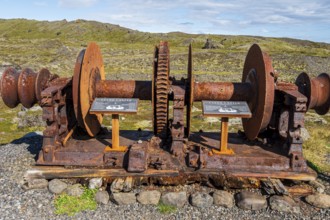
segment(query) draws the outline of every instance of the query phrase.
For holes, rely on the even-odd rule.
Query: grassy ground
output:
[[[305,158],[308,160],[310,166],[316,170],[320,172],[325,172],[330,173],[330,129],[329,131],[330,123],[330,116],[329,112],[326,116],[322,117],[324,121],[320,124],[320,120],[314,120],[310,119],[314,114],[309,113],[307,116],[307,122],[305,126],[308,131],[310,135],[310,139],[306,141],[303,145],[304,153]]]
[[[53,73],[63,76],[72,76],[77,55],[81,49],[85,48],[88,42],[95,41],[100,45],[108,79],[129,79],[150,80],[152,76],[152,66],[154,46],[161,40],[166,40],[170,42],[171,66],[171,75],[182,76],[187,75],[187,47],[191,42],[193,46],[193,73],[197,81],[240,81],[245,57],[249,47],[254,43],[258,43],[264,51],[268,52],[273,60],[273,65],[280,77],[284,81],[294,82],[297,75],[303,71],[315,76],[322,72],[330,72],[330,44],[291,39],[269,38],[250,36],[195,35],[176,32],[165,34],[154,34],[141,32],[124,28],[114,25],[81,20],[71,22],[63,21],[52,22],[15,19],[13,20],[0,20],[0,72],[8,66],[14,66],[19,69],[29,67],[36,71],[46,67]],[[314,120],[307,118],[306,126],[311,135],[311,139],[304,144],[304,152],[308,160],[318,168],[324,171],[330,172],[329,151],[329,138],[330,132],[328,128],[330,123],[329,114],[322,118],[329,124],[320,124]],[[43,127],[32,127],[17,129],[17,114],[21,107],[10,110],[0,100],[0,144],[7,143],[26,134],[31,131],[43,131]],[[121,129],[136,129],[140,128],[152,130],[150,102],[140,102],[138,115],[134,115],[121,117]],[[194,105],[192,120],[192,130],[218,130],[220,123],[218,119],[201,117],[201,107],[198,103]],[[207,39],[211,39],[218,49],[210,50],[201,49]],[[110,117],[105,117],[104,126],[110,126]],[[238,123],[231,127],[237,129],[242,128]],[[30,112],[26,114],[41,114],[41,111]]]
[[[54,202],[55,209],[55,213],[58,215],[63,215],[74,216],[75,214],[85,210],[96,210],[97,206],[97,202],[95,200],[95,195],[97,191],[97,189],[90,189],[86,188],[81,196],[77,197],[75,196],[71,196],[65,193],[56,196]]]

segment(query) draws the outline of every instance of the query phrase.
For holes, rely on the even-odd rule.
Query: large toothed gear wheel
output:
[[[153,114],[154,132],[156,136],[165,137],[167,133],[168,123],[168,101],[169,79],[169,71],[170,67],[169,58],[169,50],[167,42],[160,42],[160,45],[155,48],[154,62],[153,87],[152,103],[153,107]]]
[[[96,43],[92,42],[88,46],[86,50],[82,50],[78,56],[75,66],[72,86],[73,88],[73,97],[74,109],[77,120],[79,126],[85,129],[90,136],[93,137],[100,131],[103,117],[101,114],[95,115],[89,113],[90,108],[93,100],[95,96],[94,92],[95,90],[95,82],[99,80],[105,80],[105,75],[103,61],[100,49]]]

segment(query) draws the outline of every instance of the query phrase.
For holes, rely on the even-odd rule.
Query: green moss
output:
[[[70,196],[65,193],[60,195],[56,197],[54,203],[55,209],[55,213],[59,215],[65,214],[66,215],[71,216],[75,215],[75,214],[85,210],[96,210],[97,206],[97,204],[94,198],[95,195],[97,191],[97,189],[88,189],[86,188],[83,193],[80,197]]]
[[[176,212],[177,210],[178,209],[174,206],[168,205],[161,202],[157,205],[157,210],[162,214],[171,214]]]

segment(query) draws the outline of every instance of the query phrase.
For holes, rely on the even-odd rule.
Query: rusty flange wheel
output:
[[[248,103],[252,113],[252,117],[248,119],[242,119],[244,131],[248,139],[253,140],[257,137],[260,132],[266,128],[271,118],[273,108],[274,98],[274,72],[271,59],[268,54],[261,51],[260,47],[256,44],[253,44],[249,50],[245,60],[242,79],[242,82],[251,82],[254,93],[250,95],[254,96]]]
[[[13,68],[8,68],[3,72],[1,80],[1,94],[4,104],[11,108],[12,108],[16,107],[19,103],[18,90],[18,79],[20,74]]]
[[[188,72],[187,76],[186,93],[187,94],[186,101],[186,126],[185,133],[186,137],[189,137],[190,133],[191,118],[191,114],[193,102],[193,92],[194,78],[192,74],[192,46],[190,43],[189,47],[188,58],[188,67],[187,72]]]
[[[308,100],[307,103],[307,108],[310,109],[315,109],[315,110],[318,114],[322,115],[326,114],[329,110],[330,106],[330,77],[327,73],[323,73],[312,79],[309,77],[307,73],[303,72],[297,78],[295,83],[298,87],[299,92],[306,96]]]
[[[48,69],[44,68],[42,69],[41,69],[37,75],[35,85],[35,92],[36,98],[40,103],[41,99],[41,92],[46,88],[49,81],[51,77],[51,74]]]
[[[170,66],[169,61],[169,50],[167,42],[160,42],[160,46],[155,48],[153,71],[154,71],[153,75],[152,90],[153,94],[152,95],[153,117],[154,130],[154,134],[161,137],[166,137],[168,124],[168,104],[169,106],[168,100],[169,78],[169,70]]]
[[[96,43],[92,42],[88,46],[86,50],[82,50],[78,56],[75,66],[73,80],[73,100],[75,113],[79,126],[85,129],[89,135],[93,137],[97,135],[100,130],[103,117],[101,114],[94,115],[89,113],[90,108],[93,101],[94,97],[95,82],[99,80],[104,80],[105,78],[104,68],[103,61],[100,49]]]
[[[23,106],[27,108],[31,108],[36,102],[37,100],[35,92],[35,84],[37,76],[37,73],[36,73],[32,70],[28,68],[22,70],[18,79],[18,96],[20,101]]]

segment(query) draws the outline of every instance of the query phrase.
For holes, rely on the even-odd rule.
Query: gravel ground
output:
[[[30,190],[26,191],[22,189],[23,179],[23,174],[30,166],[34,164],[35,158],[41,146],[42,138],[40,135],[32,135],[15,141],[9,144],[0,146],[0,219],[70,219],[70,217],[64,216],[54,215],[53,196],[47,189],[39,190]],[[110,202],[108,205],[99,205],[96,211],[86,211],[79,213],[72,218],[75,219],[170,219],[265,219],[330,219],[330,210],[323,210],[317,209],[301,201],[301,213],[296,215],[277,212],[269,209],[261,211],[245,211],[235,207],[230,209],[214,206],[207,208],[196,208],[186,204],[183,208],[179,209],[176,213],[165,215],[158,212],[156,206],[138,204],[123,206],[118,206]],[[186,188],[188,192],[196,190],[194,185],[180,187]],[[213,190],[205,187],[196,187],[199,189],[208,191]],[[327,187],[329,193],[329,182],[322,181]]]

